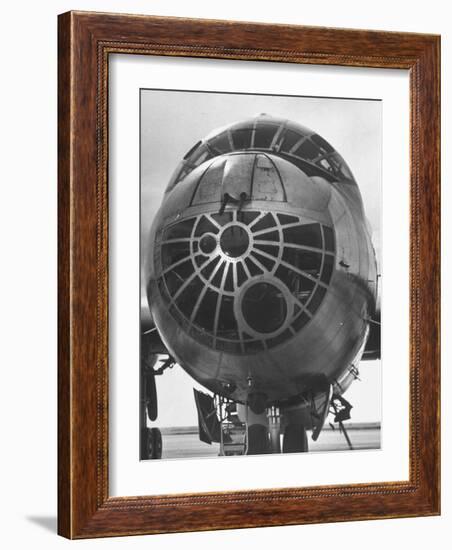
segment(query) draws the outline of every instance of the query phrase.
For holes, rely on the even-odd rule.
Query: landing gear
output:
[[[291,453],[308,452],[308,441],[307,437],[306,428],[301,424],[297,424],[293,423],[287,425],[285,429],[283,440],[283,453]]]
[[[297,408],[281,411],[277,405],[271,405],[264,412],[257,414],[248,403],[238,403],[217,394],[213,397],[194,389],[195,400],[198,412],[199,434],[199,439],[207,444],[220,443],[219,456],[242,455],[257,455],[275,453],[295,453],[308,452],[307,428],[311,429],[306,420],[310,417],[304,410],[304,417]],[[283,444],[281,446],[281,435],[284,431]]]
[[[171,368],[174,364],[174,360],[169,355],[167,359],[160,360],[164,362],[160,367],[155,368],[159,355],[149,350],[149,343],[142,335],[142,351],[140,381],[140,460],[159,459],[162,457],[162,436],[160,431],[157,427],[148,428],[148,421],[153,422],[157,420],[158,414],[158,403],[155,377],[162,374],[167,368]]]
[[[143,383],[144,397],[146,404],[147,415],[150,421],[156,421],[158,414],[158,408],[156,387],[155,376],[153,369],[146,369],[143,376]]]
[[[140,442],[141,446],[140,451],[140,460],[156,459],[160,459],[162,455],[162,436],[160,430],[157,428],[142,428]]]
[[[269,436],[267,427],[261,424],[253,424],[248,427],[248,439],[247,452],[246,454],[250,455],[265,454],[270,451]]]
[[[140,460],[157,459],[161,458],[162,454],[162,437],[159,428],[147,428],[148,419],[152,422],[156,420],[158,413],[156,385],[154,371],[149,365],[141,366],[141,388],[140,411]]]

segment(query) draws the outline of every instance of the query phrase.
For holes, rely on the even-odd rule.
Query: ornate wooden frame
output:
[[[440,122],[440,37],[431,35],[246,23],[82,12],[70,12],[59,16],[58,175],[59,214],[58,277],[59,306],[58,329],[59,468],[58,475],[58,530],[61,535],[72,538],[236,528],[428,515],[440,514],[440,372],[439,368],[440,286]],[[410,71],[411,147],[410,307],[410,481],[386,483],[136,497],[108,497],[108,186],[107,171],[108,149],[107,103],[108,63],[110,53],[181,56],[406,69]]]

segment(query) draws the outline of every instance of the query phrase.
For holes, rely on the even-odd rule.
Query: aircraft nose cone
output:
[[[162,234],[160,265],[159,291],[170,307],[170,313],[183,330],[188,331],[191,337],[203,344],[223,352],[252,354],[281,345],[295,336],[314,317],[326,294],[334,268],[335,256],[335,237],[333,228],[294,212],[282,203],[279,212],[265,203],[259,209],[246,205],[239,209],[229,207],[221,213],[215,210],[198,213],[169,225]]]

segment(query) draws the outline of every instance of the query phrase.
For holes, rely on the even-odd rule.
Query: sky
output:
[[[378,259],[380,254],[381,176],[381,127],[382,103],[378,101],[344,99],[192,92],[160,90],[141,90],[141,250],[144,255],[150,226],[162,200],[164,191],[175,168],[186,153],[194,144],[217,128],[264,113],[277,117],[287,118],[310,128],[327,140],[343,157],[353,173],[361,191],[367,217],[373,232],[373,240]],[[156,380],[159,399],[159,427],[195,425],[197,421],[192,389],[199,386],[177,365]],[[382,368],[379,360],[360,364],[361,380],[353,383],[345,396],[354,406],[352,420],[356,422],[377,421],[381,419],[381,384]],[[142,304],[146,301],[143,293]]]

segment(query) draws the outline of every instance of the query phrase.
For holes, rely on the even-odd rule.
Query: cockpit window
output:
[[[301,137],[299,133],[289,129],[288,129],[284,132],[282,142],[280,147],[280,151],[287,152],[287,153],[291,151],[291,150],[298,141],[300,141]]]
[[[197,152],[198,154],[191,159],[193,169],[200,165],[204,162],[210,159],[214,156],[206,147],[201,147]]]
[[[293,150],[293,154],[303,159],[309,160],[311,161],[315,159],[319,156],[319,148],[308,139],[304,139],[297,148]]]
[[[254,138],[254,147],[258,148],[269,149],[278,130],[278,126],[274,124],[262,123],[258,123],[256,126]]]
[[[316,175],[325,177],[329,181],[337,181],[343,183],[355,183],[352,173],[342,158],[324,138],[299,124],[276,118],[267,117],[248,120],[231,126],[210,137],[204,142],[199,142],[188,151],[168,186],[168,190],[172,188],[198,166],[210,159],[223,154],[243,150],[253,150],[266,151],[281,156],[296,165],[310,176]]]
[[[293,214],[242,210],[241,212],[227,211],[222,215],[212,212],[181,220],[167,227],[161,236],[159,261],[157,269],[161,274],[157,282],[171,314],[177,322],[196,340],[216,349],[234,353],[253,353],[279,345],[289,339],[309,323],[324,300],[334,272],[335,258],[335,237],[332,227],[305,220]]]
[[[185,160],[191,157],[196,150],[199,146],[201,143],[201,141],[198,141],[185,155],[183,158]]]
[[[232,150],[232,145],[229,136],[229,132],[224,132],[213,138],[208,142],[211,148],[219,154],[223,154]]]
[[[232,132],[232,141],[233,139],[234,150],[238,150],[247,149],[251,147],[252,132],[252,128],[246,128],[244,129],[239,129]]]
[[[324,152],[326,153],[330,153],[335,152],[333,148],[325,139],[320,136],[316,134],[313,134],[310,139]]]

